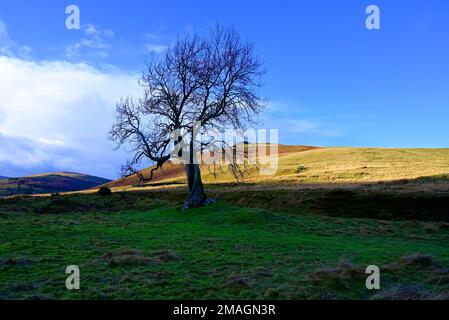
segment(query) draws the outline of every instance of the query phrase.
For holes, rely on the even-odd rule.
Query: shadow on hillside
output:
[[[238,206],[263,209],[275,212],[282,212],[290,214],[314,214],[338,217],[355,217],[388,220],[412,220],[449,222],[449,175],[422,177],[417,179],[375,183],[295,184],[290,183],[280,184],[233,183],[227,184],[210,184],[206,185],[207,192],[210,197]],[[148,189],[136,188],[131,191],[123,192],[115,192],[112,198],[99,198],[96,194],[76,195],[70,195],[47,199],[44,204],[32,211],[36,213],[53,213],[80,212],[96,210],[111,211],[126,209],[149,209],[152,203],[161,201],[171,206],[181,207],[186,195],[185,185],[176,187],[176,183],[170,183],[171,188],[157,188],[157,186],[168,186],[163,183],[158,183]],[[44,201],[31,198],[18,197],[14,199],[0,200],[0,208],[6,206],[13,211],[20,211],[25,208],[31,208],[34,201]]]
[[[385,182],[365,183],[304,184],[268,185],[263,188],[257,185],[249,185],[245,188],[236,186],[237,191],[222,186],[222,192],[214,191],[215,195],[235,204],[243,206],[247,206],[294,214],[310,213],[331,216],[358,217],[391,220],[449,221],[449,175],[440,175],[414,179]]]
[[[438,176],[422,177],[415,179],[384,182],[360,183],[334,183],[330,184],[294,183],[263,184],[259,183],[230,183],[208,184],[207,189],[209,196],[239,206],[257,208],[293,214],[317,214],[331,216],[371,218],[375,219],[392,220],[449,221],[449,175],[442,175]],[[164,199],[181,204],[185,195],[184,185],[170,190],[142,190],[146,195],[159,199]],[[164,185],[162,182],[157,185]]]

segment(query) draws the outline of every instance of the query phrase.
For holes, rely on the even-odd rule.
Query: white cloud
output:
[[[113,30],[109,29],[100,29],[97,27],[91,24],[87,24],[84,29],[86,34],[87,35],[93,38],[104,38],[102,37],[110,38],[114,36],[114,34]]]
[[[102,29],[92,24],[88,24],[82,27],[82,31],[84,32],[84,37],[77,42],[73,44],[66,46],[65,50],[67,58],[79,57],[83,55],[92,55],[104,58],[108,56],[108,50],[112,47],[107,41],[114,37],[114,31],[110,29]]]
[[[298,120],[284,120],[285,123],[282,128],[283,128],[288,132],[294,133],[315,135],[317,136],[336,137],[340,135],[340,130],[336,129],[329,129],[326,125],[319,121],[307,119],[300,119]]]
[[[149,32],[145,33],[144,37],[149,40],[156,40],[160,38],[160,34],[155,32]]]
[[[278,128],[282,136],[282,133],[306,135],[316,137],[323,137],[334,138],[341,135],[341,131],[327,121],[317,120],[314,118],[306,117],[307,110],[304,106],[295,104],[293,105],[277,101],[273,102],[270,101],[267,106],[264,122],[267,125],[271,128]]]
[[[49,161],[51,157],[51,153],[45,144],[41,145],[30,139],[23,137],[11,137],[0,134],[0,163],[5,162],[9,162],[15,166],[28,168],[40,165]]]
[[[74,64],[62,61],[52,61],[34,62],[12,57],[0,56],[0,174],[10,176],[5,170],[20,173],[22,168],[25,172],[32,171],[53,170],[76,171],[110,177],[114,177],[125,155],[112,151],[112,143],[106,139],[107,133],[113,122],[113,114],[116,102],[123,96],[131,95],[135,96],[141,93],[137,83],[138,75],[114,71],[104,72],[85,64]]]
[[[4,21],[0,18],[0,55],[3,55],[11,57],[15,56],[28,59],[31,58],[31,53],[32,55],[33,50],[30,46],[24,45],[20,46],[10,39],[8,33],[7,27]]]
[[[160,54],[164,52],[168,49],[168,46],[166,45],[147,44],[146,44],[145,47],[150,53]]]

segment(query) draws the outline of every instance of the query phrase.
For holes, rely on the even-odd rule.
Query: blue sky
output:
[[[431,147],[448,147],[449,127],[449,3],[445,0],[430,0],[360,1],[356,0],[286,1],[124,1],[88,0],[70,1],[40,0],[13,0],[0,2],[0,67],[10,70],[0,77],[0,175],[12,176],[52,170],[69,170],[114,177],[120,164],[127,156],[122,152],[114,153],[105,137],[112,118],[115,98],[140,92],[133,85],[149,56],[163,52],[178,36],[194,32],[205,33],[214,22],[237,29],[243,37],[255,43],[257,52],[264,62],[267,72],[262,94],[270,99],[269,108],[263,119],[265,128],[279,128],[280,143],[331,146]],[[65,29],[65,7],[74,3],[80,7],[82,30]],[[371,4],[378,5],[381,13],[381,30],[367,30],[365,26],[365,8]],[[93,118],[85,121],[80,115]],[[31,74],[29,86],[26,74]],[[24,160],[12,161],[12,156]],[[62,97],[67,92],[67,101]]]

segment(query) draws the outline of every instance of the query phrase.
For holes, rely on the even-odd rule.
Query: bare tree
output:
[[[153,59],[139,82],[145,91],[143,97],[137,101],[130,98],[123,99],[118,103],[116,111],[116,121],[110,132],[110,138],[120,146],[125,144],[129,145],[134,156],[123,168],[124,175],[137,174],[141,180],[147,181],[153,179],[153,172],[159,169],[169,160],[174,157],[181,157],[185,160],[185,167],[189,194],[183,207],[187,208],[201,206],[208,202],[201,178],[200,167],[197,160],[197,151],[209,144],[197,140],[196,125],[202,130],[246,129],[248,125],[252,125],[263,108],[262,101],[257,92],[263,72],[260,61],[256,56],[252,44],[242,41],[236,31],[224,29],[218,25],[210,31],[208,36],[203,38],[196,35],[179,38],[163,57]],[[155,165],[149,177],[145,177],[137,168],[145,158]]]

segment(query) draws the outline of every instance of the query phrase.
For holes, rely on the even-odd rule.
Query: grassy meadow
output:
[[[9,299],[271,299],[388,299],[402,296],[416,298],[446,298],[449,291],[449,271],[445,268],[449,263],[449,241],[448,224],[435,222],[383,221],[364,218],[330,217],[299,212],[295,215],[274,213],[266,210],[244,208],[224,203],[217,203],[212,206],[185,212],[173,205],[173,201],[161,200],[144,193],[125,193],[106,198],[95,195],[75,195],[58,198],[23,198],[19,204],[13,200],[2,200],[0,230],[2,237],[0,248],[0,298]],[[382,270],[382,289],[379,293],[365,289],[365,267],[371,264],[377,264]],[[65,266],[76,264],[81,268],[81,291],[65,290]]]
[[[24,196],[0,199],[0,299],[449,299],[449,191],[447,184],[449,169],[449,149],[370,149],[336,148],[298,149],[281,152],[279,173],[273,178],[250,176],[240,184],[226,180],[226,174],[213,181],[208,170],[202,170],[208,194],[219,201],[209,206],[186,211],[180,210],[185,194],[185,187],[175,165],[164,167],[163,178],[147,185],[126,184],[124,180],[115,181],[112,196],[102,196],[92,191],[38,197]],[[68,291],[65,287],[65,268],[69,265],[79,265],[81,272],[81,291]],[[367,265],[378,265],[381,272],[381,291],[371,291],[365,287]]]

